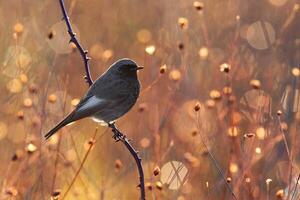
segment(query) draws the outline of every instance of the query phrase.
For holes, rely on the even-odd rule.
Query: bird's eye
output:
[[[127,72],[130,71],[135,71],[136,70],[136,66],[134,65],[126,65],[123,67],[123,71]]]

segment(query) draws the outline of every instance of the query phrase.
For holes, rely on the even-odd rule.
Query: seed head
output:
[[[283,199],[284,195],[284,190],[283,189],[279,189],[276,193],[276,197],[280,199]]]
[[[57,100],[57,96],[54,94],[52,94],[48,96],[48,101],[51,103],[55,103]]]
[[[26,148],[27,153],[31,154],[35,152],[37,149],[37,148],[33,143],[29,143]]]
[[[282,111],[280,110],[278,110],[277,113],[278,116],[281,116],[282,115]]]
[[[159,166],[156,166],[153,171],[154,176],[155,176],[159,175],[160,171],[160,170]]]
[[[57,33],[53,30],[50,30],[47,36],[49,40],[53,39],[56,34]]]
[[[194,111],[197,112],[201,109],[201,104],[198,102],[197,102],[194,107]]]
[[[33,103],[31,99],[29,98],[25,98],[23,101],[23,103],[24,107],[29,108],[33,105]]]
[[[22,34],[24,30],[24,28],[23,24],[19,23],[16,23],[14,26],[14,32],[18,34]]]
[[[197,130],[193,130],[195,131],[192,131],[191,135],[194,137],[198,134]]]
[[[292,69],[292,73],[295,77],[299,77],[300,75],[300,69],[295,67],[295,68]]]
[[[210,98],[212,98],[214,100],[220,100],[221,98],[221,93],[217,90],[211,90],[210,93]]]
[[[16,113],[18,114],[16,114],[18,119],[23,120],[24,118],[24,112],[21,110]]]
[[[188,22],[187,18],[183,17],[179,17],[181,18],[178,18],[178,24],[181,29],[187,29],[188,27]]]
[[[177,46],[180,51],[184,50],[184,43],[182,42],[178,42]]]
[[[105,61],[107,61],[112,58],[114,54],[113,50],[109,49],[107,49],[103,51],[102,55],[102,59]]]
[[[140,103],[138,107],[138,111],[141,112],[143,112],[148,109],[146,108],[148,107],[146,103]]]
[[[18,194],[18,192],[16,188],[14,187],[10,187],[6,189],[5,190],[5,194],[11,196],[17,196]]]
[[[156,49],[157,48],[153,45],[150,45],[146,47],[145,50],[147,54],[152,55],[155,53]]]
[[[165,64],[161,66],[160,69],[160,74],[164,74],[167,70],[167,68],[166,64]]]
[[[153,189],[153,187],[151,183],[150,182],[146,182],[145,185],[146,188],[150,191],[154,190]]]
[[[193,3],[193,7],[198,11],[202,11],[204,7],[204,3],[203,2],[195,1]]]
[[[158,190],[162,190],[163,188],[163,186],[161,182],[159,181],[158,180],[155,184],[155,185]]]
[[[256,135],[253,133],[247,133],[243,136],[246,138],[252,138]]]
[[[236,163],[232,162],[233,163],[230,163],[229,167],[229,171],[232,173],[236,173],[238,170],[238,165]]]
[[[61,194],[61,190],[59,189],[57,189],[53,191],[51,195],[51,200],[58,200]]]
[[[181,72],[179,70],[175,69],[173,70],[169,73],[169,77],[171,80],[176,82],[180,80],[181,78]]]
[[[272,181],[273,180],[269,178],[267,179],[266,180],[266,184],[270,184]]]
[[[229,183],[233,180],[232,179],[231,177],[227,177],[226,181],[228,182],[226,183]]]
[[[16,161],[22,158],[24,154],[25,153],[21,150],[16,150],[11,159],[12,161]]]
[[[202,60],[203,58],[203,60],[207,58],[209,54],[209,51],[207,47],[201,47],[199,51],[198,52],[199,55]]]
[[[121,160],[120,159],[116,159],[118,160],[115,160],[115,170],[118,171],[120,170],[123,165]]]
[[[231,95],[232,93],[232,88],[227,86],[223,88],[223,93],[226,95]]]
[[[80,101],[80,100],[81,99],[75,98],[71,100],[71,105],[75,107],[77,106]]]
[[[220,65],[220,71],[222,72],[229,73],[229,72],[231,68],[231,67],[228,63],[224,63]]]
[[[261,82],[259,80],[255,79],[254,79],[250,81],[250,85],[255,89],[259,89],[261,86]]]
[[[37,93],[38,89],[37,85],[32,83],[32,84],[29,85],[29,92],[35,94]]]

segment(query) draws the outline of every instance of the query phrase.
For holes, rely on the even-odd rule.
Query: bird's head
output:
[[[111,70],[117,72],[119,74],[129,76],[133,75],[132,76],[136,75],[138,70],[143,69],[143,67],[139,66],[132,60],[127,58],[124,58],[117,61],[113,64],[112,65],[109,70]]]

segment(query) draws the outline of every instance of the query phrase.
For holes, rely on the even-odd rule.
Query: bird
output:
[[[68,115],[44,136],[47,141],[50,137],[63,127],[80,119],[90,117],[95,121],[100,123],[100,125],[110,125],[129,111],[133,107],[137,100],[140,92],[140,84],[137,73],[138,70],[143,69],[143,67],[137,65],[135,61],[127,58],[119,59],[109,67],[91,86],[72,112]]]

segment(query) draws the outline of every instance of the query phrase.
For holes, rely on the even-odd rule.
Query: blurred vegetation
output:
[[[122,0],[101,1],[65,0],[66,5],[76,32],[83,46],[89,50],[91,69],[94,80],[116,60],[123,57],[130,57],[145,68],[139,75],[143,88],[136,106],[125,116],[117,122],[118,127],[130,138],[142,157],[146,180],[147,199],[185,200],[212,199],[232,199],[208,152],[213,154],[238,199],[300,199],[296,185],[299,169],[300,82],[300,17],[298,0],[273,0],[251,1],[225,0],[180,1]],[[0,148],[1,156],[0,175],[1,199],[62,199],[86,155],[88,157],[65,199],[118,200],[139,199],[138,176],[134,161],[122,144],[115,143],[106,127],[100,127],[93,139],[97,124],[89,119],[79,121],[65,128],[48,142],[43,139],[44,134],[74,108],[87,89],[87,84],[83,81],[84,69],[81,57],[73,45],[68,43],[69,39],[57,0],[0,0],[0,108]]]

